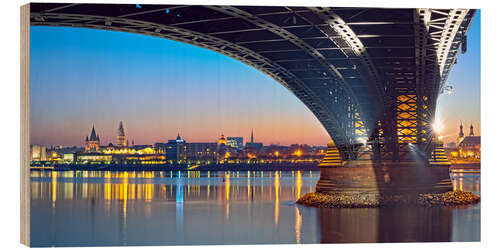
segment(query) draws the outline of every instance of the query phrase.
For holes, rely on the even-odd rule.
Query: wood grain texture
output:
[[[30,20],[30,4],[25,5],[21,6],[20,17],[20,71],[20,92],[21,133],[21,140],[20,144],[21,148],[20,163],[21,172],[20,205],[21,209],[20,214],[20,237],[21,243],[30,246],[30,201],[29,156],[30,144],[29,140],[30,134],[29,118],[30,100]]]

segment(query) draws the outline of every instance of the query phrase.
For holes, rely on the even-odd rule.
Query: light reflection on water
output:
[[[299,243],[431,241],[479,241],[479,205],[456,209],[447,208],[341,209],[318,209],[295,205],[294,201],[304,193],[313,192],[320,172],[282,171],[269,172],[257,171],[223,172],[156,172],[152,171],[130,172],[67,171],[63,172],[33,171],[31,175],[31,246],[140,245],[229,244]],[[465,174],[454,179],[454,187],[469,191],[479,192],[479,175]]]

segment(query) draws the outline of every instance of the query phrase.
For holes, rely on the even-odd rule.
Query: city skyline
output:
[[[249,137],[250,131],[254,129],[256,140],[268,144],[278,143],[285,145],[297,143],[313,145],[326,145],[330,139],[326,131],[309,109],[287,89],[269,77],[249,66],[223,55],[204,49],[181,43],[159,38],[119,32],[75,28],[31,27],[31,143],[46,145],[81,146],[94,123],[103,142],[114,142],[119,121],[123,119],[126,132],[138,144],[151,144],[175,138],[179,132],[188,141],[216,141],[220,135]],[[441,95],[438,101],[436,117],[444,123],[443,135],[446,143],[457,139],[460,120],[467,129],[472,121],[477,135],[481,135],[480,112],[480,14],[478,10],[468,34],[468,52],[457,57],[459,62],[452,70],[448,80],[454,88],[451,95]]]
[[[182,133],[178,132],[175,136],[161,141],[158,141],[146,144],[144,145],[152,145],[156,143],[165,143],[172,140],[177,140],[176,138],[180,137],[183,141],[187,142],[200,143],[216,143],[223,135],[228,141],[231,137],[232,139],[243,138],[243,144],[250,143],[260,143],[260,141],[255,139],[255,134],[252,128],[249,136],[241,135],[229,135],[222,133],[216,138],[210,141],[187,141]],[[110,138],[110,141],[99,140],[101,136],[102,137],[98,129],[93,124],[90,131],[83,140],[83,144],[84,143],[92,139],[92,134],[95,133],[98,141],[100,141],[100,146],[106,146],[111,143],[115,146],[119,146],[140,145],[140,144],[135,143],[134,137],[130,135],[125,131],[124,132],[125,140],[125,144],[119,144],[117,137],[116,139],[117,133],[115,130],[115,136],[113,139],[113,135],[107,135],[106,138]],[[265,145],[274,145],[287,146],[297,144],[303,145],[307,143],[298,142],[289,144],[282,144],[279,142],[273,142]],[[122,127],[126,126],[124,121],[120,121],[121,126],[118,127],[126,130]],[[311,146],[325,146],[323,145],[308,145]],[[50,146],[60,146],[58,145],[47,145]],[[82,146],[80,145],[71,145],[74,146]],[[69,144],[64,146],[70,146]]]

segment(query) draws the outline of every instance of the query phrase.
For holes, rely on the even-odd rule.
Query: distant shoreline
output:
[[[71,171],[75,170],[92,171],[295,171],[299,170],[312,171],[319,171],[318,163],[303,163],[269,164],[262,163],[264,164],[213,164],[196,167],[189,167],[186,165],[114,165],[107,165],[103,166],[99,165],[70,165],[64,164],[45,167],[32,166],[30,171]]]

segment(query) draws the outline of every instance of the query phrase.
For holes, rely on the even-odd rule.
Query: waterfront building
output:
[[[480,159],[481,155],[481,147],[480,136],[466,136],[461,142],[458,147],[460,157],[466,159]]]
[[[162,145],[160,145],[164,148],[161,150],[165,151],[165,153],[167,161],[168,162],[171,164],[178,164],[181,159],[180,155],[180,151],[183,143],[181,142],[178,143],[176,140],[169,140],[168,142]]]
[[[73,158],[76,163],[91,164],[166,164],[166,158],[164,154],[158,154],[152,145],[136,145],[133,147],[115,147],[110,143],[108,146],[99,152],[83,152],[75,153]]]
[[[84,153],[79,153],[75,154],[75,161],[79,163],[90,164],[100,164],[104,163],[107,164],[111,163],[112,158],[112,154],[106,154],[99,152],[82,152]]]
[[[470,128],[469,136],[467,136],[459,143],[458,148],[459,154],[461,158],[468,159],[480,159],[481,153],[481,149],[480,136],[474,136],[474,133],[473,126],[471,123]]]
[[[226,154],[226,144],[227,142],[224,136],[224,134],[221,134],[221,136],[218,141],[217,146],[217,160],[220,162],[225,160],[223,159],[228,157]]]
[[[61,160],[63,156],[63,155],[59,153],[54,149],[53,148],[49,151],[47,151],[47,160],[50,161],[56,162]]]
[[[118,130],[117,141],[117,146],[119,147],[123,147],[128,146],[126,140],[125,132],[124,131],[123,123],[124,122],[120,121]]]
[[[85,140],[85,151],[88,152],[95,152],[99,151],[100,147],[100,141],[99,136],[96,134],[95,129],[93,124],[90,136],[90,139],[88,135]]]
[[[74,153],[66,153],[64,154],[63,155],[63,159],[61,159],[65,162],[68,162],[69,163],[74,161],[75,160],[74,157]]]
[[[179,134],[175,140],[170,140],[166,143],[159,143],[155,144],[161,151],[165,152],[167,163],[172,164],[208,164],[213,163],[217,160],[217,155],[218,143],[212,142],[201,142],[189,143],[182,139]]]
[[[175,140],[168,140],[168,142],[166,143],[159,143],[155,144],[158,149],[159,152],[163,152],[166,156],[167,162],[171,164],[179,164],[183,157],[181,156],[181,152],[184,146],[185,142],[180,136],[179,132]]]
[[[42,145],[30,145],[30,161],[45,161],[47,160],[46,147]]]
[[[217,158],[217,151],[218,145],[217,143],[203,142],[198,142],[196,143],[183,143],[179,153],[182,159],[182,163],[195,164],[203,164],[203,163],[207,164],[214,163]]]
[[[227,137],[227,146],[229,146],[236,149],[242,149],[243,147],[243,137]]]
[[[136,145],[132,147],[126,147],[128,146],[122,147],[115,147],[114,145],[110,143],[106,148],[102,150],[102,153],[107,154],[138,154],[142,155],[143,154],[153,154],[157,153],[154,147],[150,145]]]
[[[480,136],[475,136],[474,129],[473,125],[471,123],[470,128],[469,135],[465,137],[463,130],[463,126],[464,125],[460,124],[459,129],[458,139],[458,143],[450,142],[445,150],[450,160],[467,161],[475,161],[480,160],[481,156],[481,147]]]

